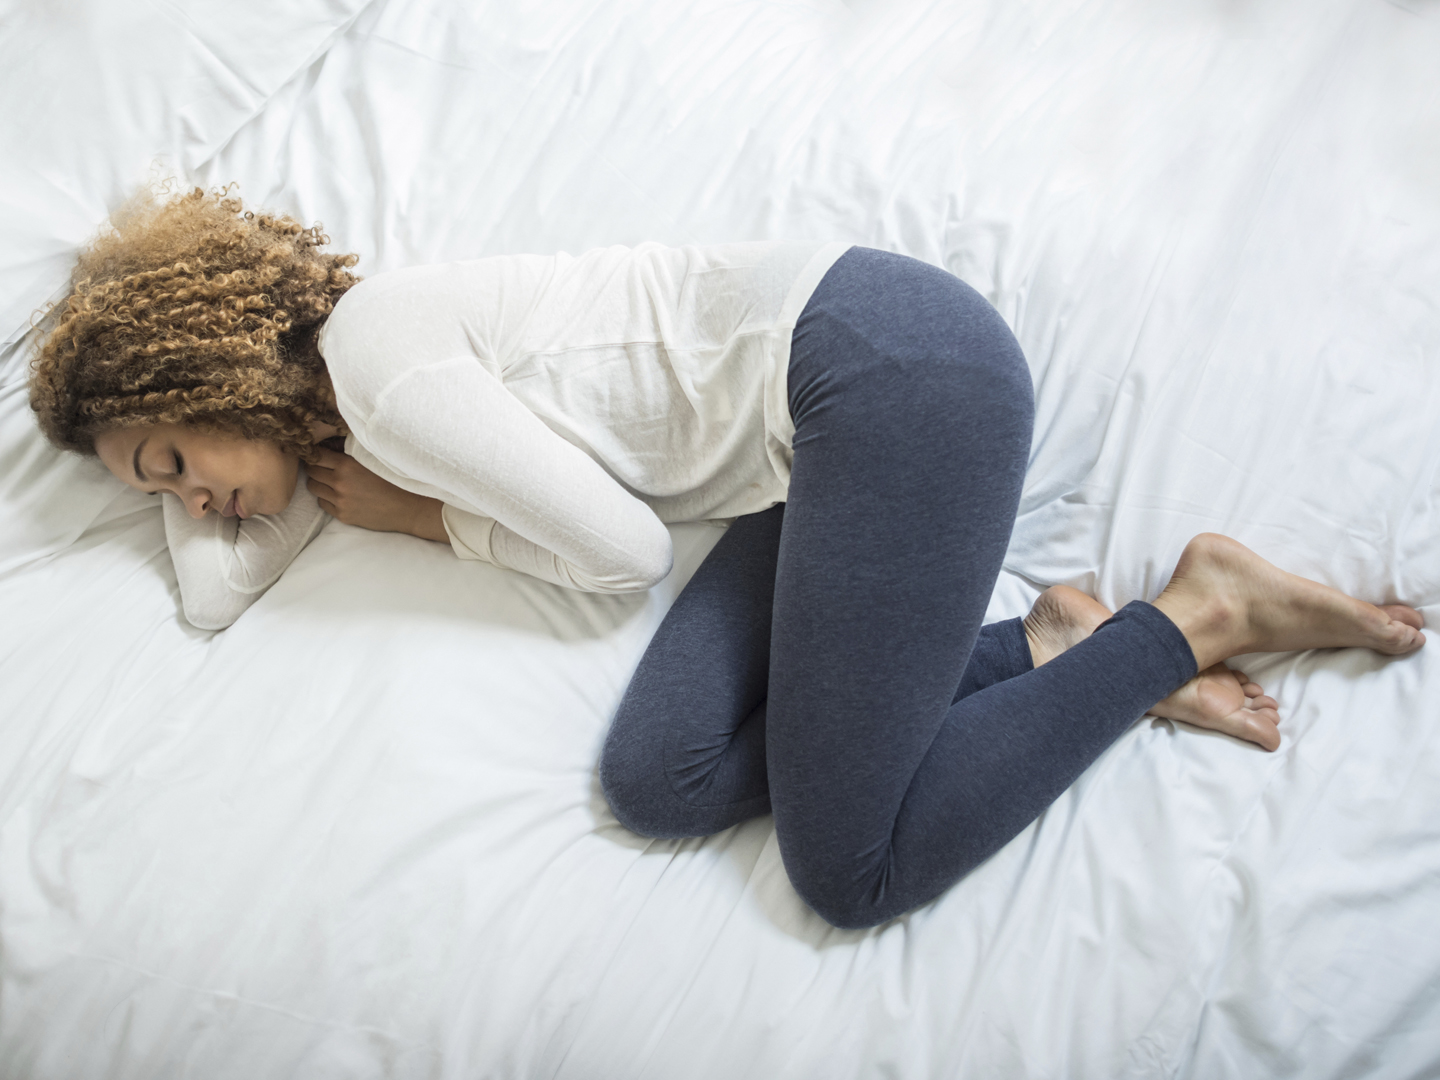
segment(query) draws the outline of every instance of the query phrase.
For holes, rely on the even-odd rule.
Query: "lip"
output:
[[[222,516],[226,517],[235,516],[238,512],[238,489],[231,494],[231,495],[221,510]]]

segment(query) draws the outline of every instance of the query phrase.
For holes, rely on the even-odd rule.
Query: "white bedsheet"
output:
[[[1040,416],[1021,518],[991,615],[1020,614],[1040,585],[1067,581],[1114,605],[1155,594],[1192,533],[1224,530],[1288,568],[1440,618],[1440,14],[1434,2],[1056,0],[893,3],[569,0],[520,5],[443,0],[134,5],[79,0],[0,9],[3,366],[0,412],[0,1072],[6,1080],[342,1078],[1119,1077],[1420,1077],[1440,1073],[1440,651],[1392,662],[1354,651],[1268,658],[1247,667],[1282,701],[1284,746],[1276,754],[1161,722],[1140,722],[1031,828],[931,906],[869,933],[830,930],[789,889],[767,818],[700,842],[646,842],[618,828],[599,795],[594,765],[607,722],[650,633],[719,530],[676,526],[677,570],[646,597],[580,595],[454,558],[438,544],[331,525],[264,599],[221,635],[184,625],[157,506],[39,439],[23,398],[25,314],[61,287],[69,253],[161,155],[171,171],[322,222],[368,272],[438,259],[627,242],[829,237],[902,251],[948,267],[988,295],[1014,327],[1034,370]]]

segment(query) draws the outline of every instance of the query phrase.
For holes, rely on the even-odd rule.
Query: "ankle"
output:
[[[1225,597],[1209,593],[1196,595],[1168,587],[1153,603],[1181,631],[1194,654],[1198,669],[1202,670],[1246,651],[1243,641],[1246,620],[1240,606]]]

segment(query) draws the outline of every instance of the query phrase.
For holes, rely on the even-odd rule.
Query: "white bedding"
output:
[[[646,842],[618,828],[599,795],[594,763],[609,717],[652,630],[719,530],[676,526],[677,569],[647,596],[585,596],[456,558],[438,544],[330,525],[258,605],[220,635],[184,624],[157,505],[42,443],[24,404],[25,315],[62,287],[69,254],[158,158],[165,170],[322,222],[368,272],[443,259],[654,240],[838,239],[898,250],[944,265],[985,292],[1015,329],[1035,372],[1040,420],[1021,517],[991,615],[1022,613],[1040,585],[1067,581],[1114,605],[1155,594],[1192,533],[1227,531],[1288,568],[1440,618],[1440,13],[1433,0],[823,2],[566,0],[521,5],[440,1],[131,4],[1,5],[0,330],[9,338],[0,389],[0,1075],[9,1080],[342,1078],[1123,1077],[1415,1077],[1440,1075],[1440,644],[1399,662],[1352,651],[1269,658],[1246,667],[1282,701],[1284,745],[1277,754],[1160,722],[1138,723],[1037,824],[932,905],[872,932],[835,932],[800,903],[786,881],[767,818],[700,842]]]

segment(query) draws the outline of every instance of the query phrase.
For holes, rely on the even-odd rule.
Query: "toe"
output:
[[[1420,648],[1426,639],[1421,631],[1408,623],[1396,620],[1391,622],[1385,634],[1386,651],[1396,655],[1402,655]]]
[[[1419,611],[1404,605],[1382,605],[1381,609],[1393,620],[1403,623],[1417,630],[1422,629],[1425,624],[1424,617]]]
[[[1281,738],[1278,729],[1279,713],[1272,707],[1247,709],[1244,716],[1242,738],[1255,743],[1271,753],[1280,746]]]

